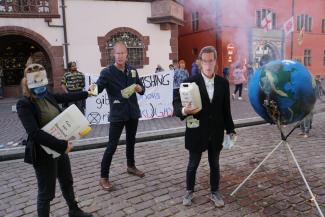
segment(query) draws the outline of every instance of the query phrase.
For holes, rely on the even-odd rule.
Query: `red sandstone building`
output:
[[[211,45],[215,46],[218,52],[218,58],[219,66],[218,73],[221,73],[223,68],[239,63],[251,62],[256,68],[260,60],[263,55],[269,55],[273,59],[295,59],[300,61],[315,75],[320,74],[325,77],[325,0],[314,0],[311,2],[303,0],[275,0],[271,1],[257,0],[202,0],[198,1],[194,0],[185,0],[180,1],[184,6],[184,26],[179,29],[179,59],[185,59],[189,70],[192,64],[201,48],[207,45]],[[283,24],[293,16],[293,32],[286,35],[283,30]],[[265,32],[262,27],[262,21],[270,13],[271,21],[271,29]]]

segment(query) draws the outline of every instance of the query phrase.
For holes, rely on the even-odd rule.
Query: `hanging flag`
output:
[[[294,31],[294,18],[293,16],[287,20],[284,24],[283,27],[285,35],[286,36],[290,33]]]
[[[272,12],[271,12],[267,14],[263,20],[262,19],[261,25],[265,32],[267,32],[267,31],[272,29]]]
[[[302,45],[303,41],[304,33],[304,27],[302,27],[299,33],[298,38],[298,44],[299,46]]]

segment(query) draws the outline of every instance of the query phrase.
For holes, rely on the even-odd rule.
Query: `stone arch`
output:
[[[107,43],[112,36],[120,32],[128,32],[133,34],[137,36],[144,44],[144,54],[143,65],[148,65],[149,63],[149,57],[147,57],[148,46],[150,42],[150,37],[148,36],[144,36],[137,31],[131,28],[127,27],[119,27],[114,29],[113,29],[110,31],[104,36],[100,36],[98,37],[98,41],[99,49],[101,53],[101,57],[100,62],[101,62],[101,66],[104,67],[108,65],[108,60]]]
[[[22,27],[18,26],[4,26],[0,27],[0,37],[7,36],[19,36],[27,38],[34,42],[35,44],[39,45],[41,49],[42,49],[49,60],[51,65],[51,69],[52,73],[50,73],[49,78],[51,82],[50,84],[53,89],[59,89],[61,77],[63,76],[64,70],[63,47],[61,46],[52,46],[43,36],[36,32],[27,28]]]

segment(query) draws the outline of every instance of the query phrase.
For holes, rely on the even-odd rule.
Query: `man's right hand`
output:
[[[72,150],[73,146],[71,141],[68,141],[67,149],[66,149],[65,153],[67,154]]]
[[[189,104],[185,107],[184,108],[184,113],[187,115],[193,115],[199,112],[200,110],[199,108],[195,107],[194,107],[190,104]]]

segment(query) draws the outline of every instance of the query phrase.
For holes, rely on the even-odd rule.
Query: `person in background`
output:
[[[158,64],[155,70],[155,74],[156,73],[163,71],[164,71],[164,70],[160,64]]]
[[[225,79],[229,80],[229,67],[224,67],[223,71],[223,75]]]
[[[194,75],[200,74],[200,61],[201,60],[197,59],[192,63],[191,76],[196,76]]]
[[[83,91],[83,90],[85,86],[85,77],[83,73],[78,71],[77,68],[76,62],[69,62],[68,65],[68,71],[64,73],[63,77],[61,81],[61,86],[64,92],[67,93],[79,92]],[[68,104],[67,106],[74,104],[78,107],[83,114],[84,114],[84,110],[85,104],[83,100],[79,100],[81,101],[76,101]]]
[[[174,76],[173,87],[173,94],[174,94],[179,90],[181,83],[183,83],[188,77],[189,79],[189,74],[187,70],[185,69],[186,65],[186,64],[184,60],[180,60],[179,63],[179,68],[175,70]]]
[[[313,113],[313,111],[312,111],[301,121],[300,126],[301,132],[298,134],[303,135],[304,138],[308,138],[310,135],[310,131],[312,127]]]
[[[240,68],[240,67],[239,63],[235,68],[233,72],[233,77],[235,86],[235,90],[233,94],[232,95],[232,99],[234,100],[236,96],[237,90],[239,93],[239,95],[238,100],[242,100],[242,91],[244,82],[246,81],[244,73],[244,70]]]
[[[21,83],[23,92],[23,96],[17,103],[16,107],[19,118],[28,135],[27,141],[22,141],[26,145],[24,161],[33,165],[36,175],[38,187],[37,206],[37,212],[39,217],[48,217],[50,214],[50,202],[54,199],[55,195],[56,179],[58,178],[63,195],[69,207],[69,217],[90,217],[93,215],[83,212],[78,206],[75,197],[73,187],[73,180],[71,170],[70,160],[68,154],[73,148],[71,141],[58,139],[50,134],[42,130],[44,126],[62,112],[57,103],[65,103],[85,99],[92,93],[85,91],[73,93],[58,94],[49,92],[47,88],[48,81],[45,69],[42,65],[36,64],[29,64],[24,71],[24,77]],[[41,145],[49,148],[61,154],[59,157],[55,158],[45,152]]]
[[[176,116],[182,120],[186,120],[185,143],[185,147],[189,153],[189,158],[186,175],[186,193],[183,199],[183,205],[187,206],[191,205],[193,197],[197,169],[204,151],[208,150],[208,158],[210,169],[211,201],[218,207],[224,207],[224,202],[222,196],[219,190],[220,171],[219,164],[219,159],[220,153],[223,147],[222,145],[224,136],[224,131],[232,137],[235,133],[233,120],[231,115],[229,81],[216,74],[217,68],[217,50],[212,46],[206,46],[200,52],[199,57],[201,61],[202,67],[201,73],[186,80],[186,82],[198,84],[202,103],[202,110],[199,110],[191,105],[182,106],[179,90],[176,92],[173,99],[173,105]]]
[[[252,66],[252,63],[247,63],[245,67],[246,69],[247,84],[247,88],[248,88],[251,78],[254,74],[254,70]]]
[[[174,71],[175,71],[175,66],[172,64],[169,65],[169,70]]]

